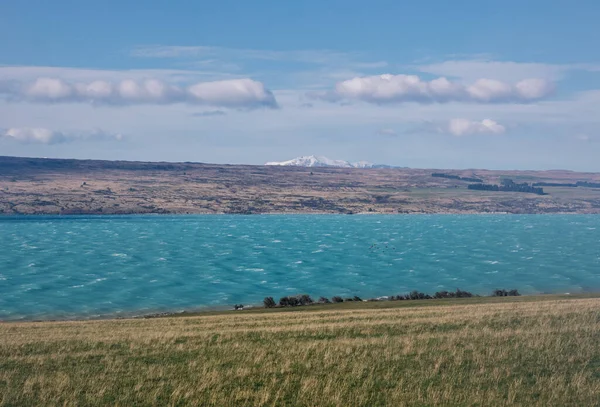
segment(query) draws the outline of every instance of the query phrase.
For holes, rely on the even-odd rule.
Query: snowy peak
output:
[[[351,164],[351,165],[356,168],[374,168],[378,166],[374,164],[367,161],[359,161],[357,162]]]
[[[320,156],[316,156],[312,155],[310,156],[304,156],[295,158],[291,160],[280,162],[268,162],[264,165],[287,166],[316,167],[331,167],[352,168],[352,164],[346,161],[340,160],[333,160],[326,157]]]
[[[336,160],[327,158],[327,157],[311,155],[312,156],[303,156],[295,158],[291,160],[279,162],[268,162],[264,165],[275,166],[289,166],[312,167],[326,167],[349,168],[377,168],[386,167],[373,164],[366,161],[361,161],[353,163],[343,160]]]

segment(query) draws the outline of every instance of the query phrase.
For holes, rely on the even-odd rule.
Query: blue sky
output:
[[[354,161],[363,160],[404,166],[437,168],[566,169],[600,171],[600,53],[597,43],[600,36],[600,3],[593,1],[428,1],[414,2],[370,1],[254,1],[173,1],[137,2],[25,1],[0,3],[0,133],[0,155],[209,162],[255,164],[313,154]]]

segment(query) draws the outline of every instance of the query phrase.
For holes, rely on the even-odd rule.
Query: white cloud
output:
[[[162,104],[182,103],[236,108],[277,107],[277,103],[273,94],[260,82],[247,78],[195,83],[186,87],[168,84],[164,81],[156,79],[135,80],[127,79],[119,81],[97,80],[72,83],[59,78],[45,77],[40,77],[28,83],[4,82],[0,89],[0,94],[5,94],[11,100],[44,103],[86,103],[103,105]]]
[[[410,102],[425,103],[439,103],[455,101],[460,102],[485,103],[518,102],[527,102],[537,100],[550,95],[553,90],[553,84],[543,79],[525,79],[513,84],[491,79],[480,79],[469,85],[464,85],[459,82],[453,82],[443,77],[429,81],[423,80],[415,75],[398,75],[385,74],[376,76],[357,77],[337,83],[333,91],[322,93],[309,93],[310,97],[331,101],[348,100],[359,100],[371,103],[380,104]]]
[[[120,141],[124,137],[120,134],[110,133],[100,130],[95,130],[90,132],[72,133],[67,133],[44,128],[10,128],[4,131],[0,131],[0,138],[10,139],[25,144],[57,144],[82,140],[113,140]]]
[[[536,99],[540,99],[548,95],[554,90],[554,86],[549,82],[545,80],[541,79],[530,79],[521,81],[516,84],[517,91],[523,98],[531,100]]]
[[[505,134],[506,128],[493,120],[489,119],[485,119],[481,121],[471,121],[467,119],[460,118],[456,118],[450,120],[444,130],[455,136],[460,136],[480,134]]]

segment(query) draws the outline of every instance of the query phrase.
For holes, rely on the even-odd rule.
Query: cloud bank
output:
[[[96,130],[91,132],[77,133],[67,133],[44,128],[10,128],[4,131],[0,131],[0,139],[10,139],[25,144],[57,144],[83,140],[113,140],[120,141],[124,137],[120,134],[110,133],[100,130]]]
[[[505,127],[491,119],[485,119],[481,121],[471,121],[467,119],[460,118],[456,118],[449,121],[446,128],[447,132],[455,136],[462,136],[480,134],[501,134],[505,133],[506,129]]]
[[[323,93],[309,93],[310,97],[329,101],[354,100],[377,104],[385,104],[409,102],[426,103],[460,102],[481,103],[523,103],[538,100],[550,95],[554,88],[552,83],[544,79],[535,78],[522,80],[513,84],[491,79],[479,79],[470,85],[465,85],[459,82],[453,82],[444,77],[439,78],[429,81],[423,80],[415,75],[399,75],[383,74],[385,75],[358,77],[337,83],[333,90]]]
[[[103,105],[164,104],[182,103],[223,107],[238,108],[277,107],[277,102],[272,92],[265,87],[263,83],[249,79],[237,79],[208,82],[199,82],[186,87],[172,85],[158,79],[149,79],[141,81],[125,80],[114,82],[103,80],[71,83],[59,78],[41,77],[29,83],[11,82],[0,83],[0,94],[4,94],[9,100],[42,103],[86,103]]]

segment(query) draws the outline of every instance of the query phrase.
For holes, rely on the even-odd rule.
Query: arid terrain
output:
[[[437,172],[465,177],[476,177],[488,184],[497,184],[507,178],[519,183],[549,182],[553,183],[600,182],[600,173],[581,173],[563,170],[532,171],[453,170],[396,168],[390,169],[359,169],[280,167],[186,163],[139,162],[48,159],[0,157],[0,214],[72,214],[197,213],[480,213],[498,212],[515,213],[600,213],[600,188],[578,187],[544,187],[545,195],[519,192],[468,190],[469,181],[434,177],[430,174]]]

